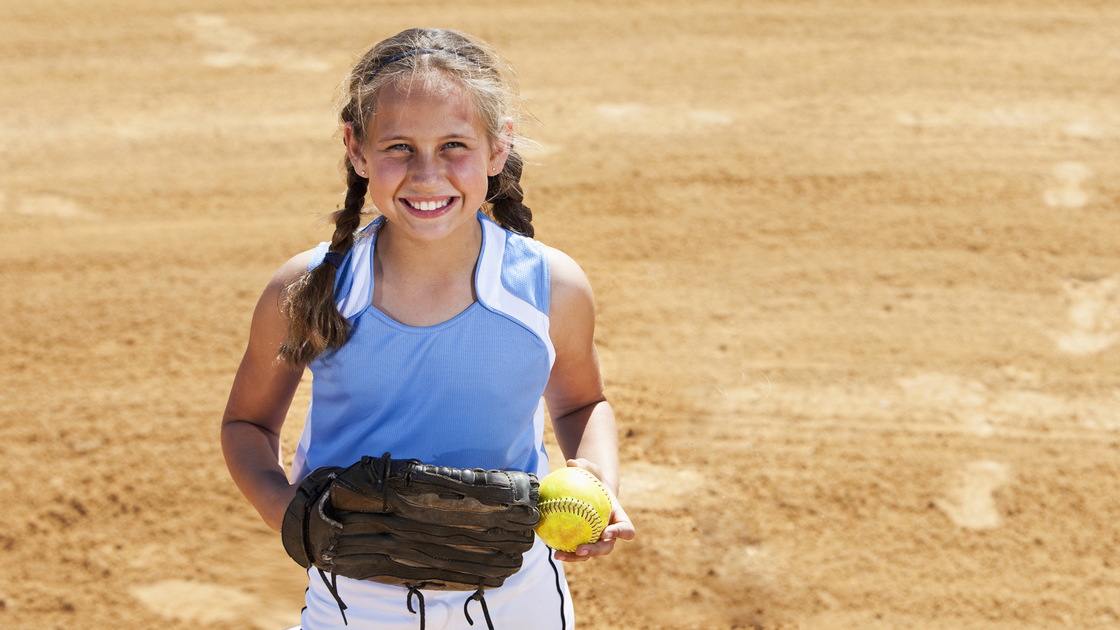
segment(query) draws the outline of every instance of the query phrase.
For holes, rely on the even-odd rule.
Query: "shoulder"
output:
[[[553,297],[579,298],[582,296],[588,299],[592,299],[592,289],[589,281],[585,273],[575,260],[561,251],[547,246],[543,246],[546,252],[547,258],[549,263]]]
[[[549,316],[553,330],[561,333],[573,326],[580,327],[589,325],[594,320],[594,298],[591,285],[584,271],[571,257],[557,249],[545,246],[550,269],[550,309]]]
[[[316,254],[316,250],[312,249],[301,253],[294,256],[284,263],[272,276],[261,295],[255,310],[254,320],[262,321],[267,320],[272,320],[278,324],[283,321],[286,327],[286,320],[281,311],[283,295],[287,288],[301,279],[307,272]]]
[[[315,258],[323,259],[318,247],[295,255],[283,264],[275,273],[270,281],[266,291],[275,289],[282,290],[306,274]]]
[[[555,349],[555,360],[545,396],[553,418],[565,416],[573,410],[585,407],[590,402],[601,399],[603,386],[599,371],[594,339],[595,331],[595,304],[590,282],[583,270],[572,258],[556,249],[548,248],[549,263],[552,268],[552,303],[549,314],[549,335]]]
[[[288,332],[288,320],[284,311],[285,290],[307,273],[307,268],[314,250],[310,250],[294,256],[284,263],[273,275],[263,291],[255,307],[251,323],[248,347],[239,373],[244,372],[253,383],[259,378],[266,383],[275,370],[282,371],[288,369],[277,361],[278,352]]]

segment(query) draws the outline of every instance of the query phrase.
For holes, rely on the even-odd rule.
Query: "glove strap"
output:
[[[330,581],[328,581],[324,570],[316,568],[328,590],[335,600],[339,607],[340,612],[345,626],[349,624],[348,623],[344,612],[347,608],[337,591],[337,576],[332,572]]]
[[[420,630],[425,630],[425,606],[423,593],[416,587],[410,584],[404,585],[408,588],[407,607],[410,613],[416,614],[417,611],[413,609],[412,603],[412,599],[415,594],[419,602]]]
[[[473,626],[474,622],[469,614],[468,608],[470,601],[477,600],[480,602],[488,628],[490,630],[495,630],[489,614],[487,605],[485,601],[482,585],[478,590],[471,596],[467,599],[464,605],[464,613],[469,625]]]
[[[383,500],[382,512],[388,512],[388,495],[385,491],[384,483],[391,474],[392,464],[391,454],[387,452],[379,458],[375,459],[368,456],[363,456],[362,461],[363,465],[372,485],[376,488],[378,493],[381,493]]]

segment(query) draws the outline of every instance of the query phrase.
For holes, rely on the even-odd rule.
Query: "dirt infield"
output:
[[[580,629],[848,628],[995,629],[1120,627],[1120,38],[1120,7],[1108,2],[836,1],[357,2],[62,0],[44,4],[2,0],[0,33],[0,495],[13,499],[0,522],[0,628],[69,630],[278,628],[297,622],[306,578],[228,479],[218,444],[218,424],[257,296],[280,262],[330,235],[320,217],[342,201],[331,98],[354,53],[374,41],[416,25],[461,28],[490,41],[513,62],[539,121],[524,181],[540,239],[581,262],[597,290],[599,348],[623,436],[623,497],[639,536],[606,559],[570,569]],[[303,383],[283,438],[289,456],[302,423],[309,382]]]

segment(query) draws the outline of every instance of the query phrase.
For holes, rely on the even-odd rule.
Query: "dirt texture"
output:
[[[1120,8],[1113,2],[607,0],[591,2],[262,1],[2,0],[0,29],[0,494],[10,499],[0,523],[0,627],[11,629],[277,629],[297,622],[306,578],[232,484],[220,455],[218,425],[257,297],[275,268],[330,235],[321,217],[341,203],[340,145],[330,109],[335,88],[358,50],[410,26],[466,29],[493,44],[513,62],[537,119],[524,182],[539,238],[580,261],[597,292],[599,352],[622,434],[623,498],[639,535],[611,556],[569,570],[580,629],[847,628],[995,629],[1120,628]],[[290,457],[308,400],[305,378],[282,438]]]

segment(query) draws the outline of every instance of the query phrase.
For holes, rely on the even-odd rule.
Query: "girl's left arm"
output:
[[[605,397],[594,341],[594,300],[590,285],[583,271],[571,258],[556,250],[549,249],[551,286],[550,305],[550,337],[556,352],[556,358],[544,396],[549,410],[558,444],[569,466],[578,466],[588,469],[606,485],[612,496],[613,509],[610,522],[597,543],[578,546],[575,553],[556,552],[555,558],[567,561],[583,561],[591,557],[610,554],[617,540],[632,540],[636,531],[618,500],[619,488],[618,439],[614,412]]]

